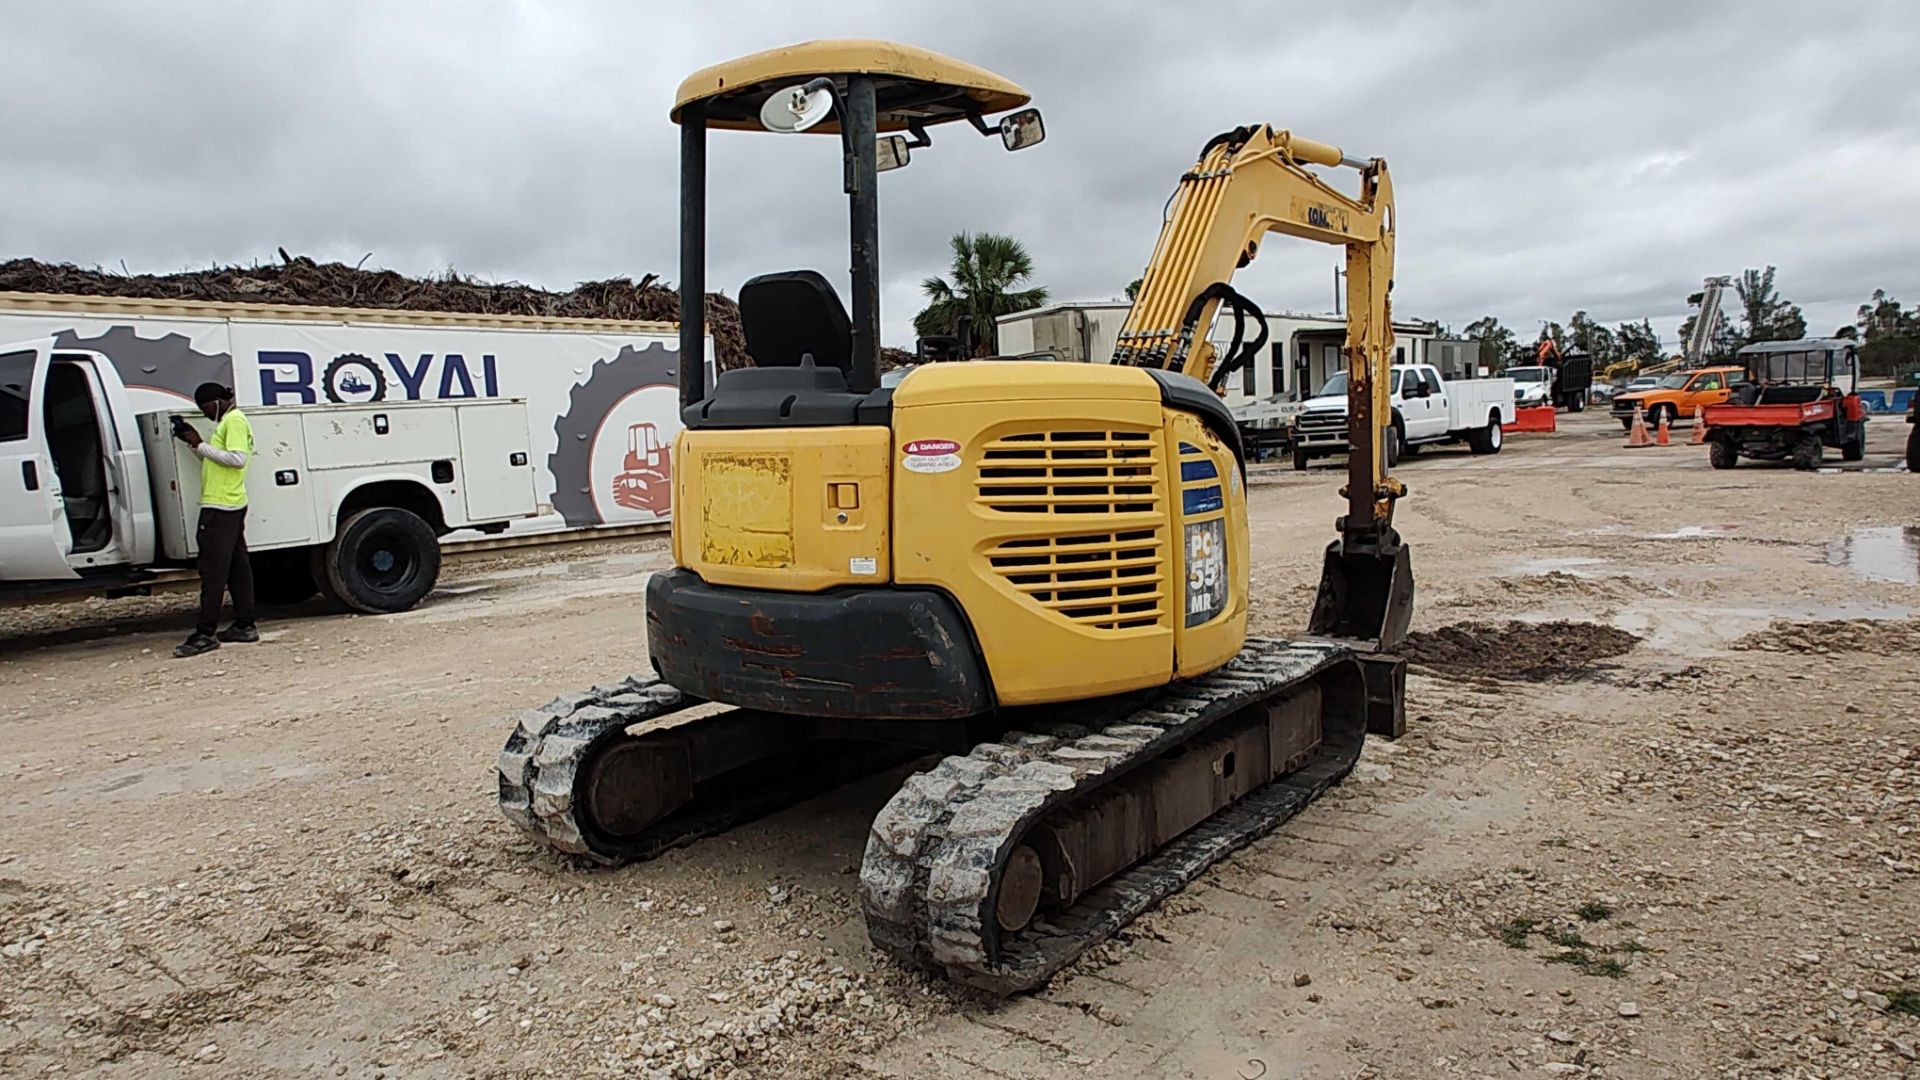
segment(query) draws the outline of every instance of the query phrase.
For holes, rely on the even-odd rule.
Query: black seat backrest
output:
[[[817,367],[831,367],[846,371],[851,368],[851,320],[831,284],[820,273],[807,269],[760,275],[743,284],[738,303],[748,354],[757,367],[790,367],[799,365],[804,355],[811,355]]]
[[[1826,391],[1825,387],[1818,385],[1795,384],[1766,386],[1762,389],[1759,399],[1760,404],[1807,404],[1818,400],[1824,396]]]

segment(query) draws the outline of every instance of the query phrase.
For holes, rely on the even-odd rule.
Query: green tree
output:
[[[930,303],[913,319],[916,333],[922,337],[955,334],[960,315],[970,316],[972,332],[976,343],[975,355],[994,355],[997,351],[997,316],[1043,306],[1049,294],[1043,287],[1019,288],[1031,279],[1034,269],[1032,258],[1020,242],[1009,236],[991,233],[962,233],[952,236],[951,280],[936,276],[923,280],[922,289]]]
[[[1618,345],[1611,330],[1591,318],[1585,310],[1575,312],[1569,322],[1566,335],[1573,349],[1587,353],[1596,366],[1602,367],[1618,358]]]
[[[1464,331],[1467,338],[1478,343],[1479,364],[1497,371],[1509,365],[1511,358],[1518,350],[1518,344],[1511,330],[1501,325],[1496,317],[1488,315],[1467,324]]]
[[[1800,339],[1805,336],[1806,328],[1804,317],[1798,307],[1779,296],[1774,284],[1776,268],[1770,264],[1764,271],[1747,268],[1735,284],[1743,309],[1744,321],[1740,334],[1740,344],[1768,341]]]
[[[1143,277],[1135,279],[1126,286],[1125,293],[1126,299],[1130,302],[1137,300],[1138,294],[1143,284]]]
[[[1638,359],[1644,362],[1657,361],[1661,355],[1659,340],[1648,319],[1638,324],[1621,323],[1616,332],[1619,354],[1615,359]]]
[[[1906,309],[1883,290],[1875,290],[1869,303],[1858,307],[1856,336],[1864,341],[1859,351],[1862,374],[1870,375],[1897,375],[1920,364],[1920,309]]]

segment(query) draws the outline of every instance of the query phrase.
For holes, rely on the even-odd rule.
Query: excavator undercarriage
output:
[[[562,698],[521,716],[498,761],[500,803],[507,817],[560,850],[607,863],[646,859],[858,779],[927,756],[931,743],[970,744],[907,778],[873,821],[859,886],[871,938],[891,956],[1002,995],[1032,989],[1226,855],[1279,826],[1350,771],[1368,733],[1396,737],[1403,727],[1404,662],[1355,653],[1335,642],[1251,639],[1232,661],[1206,676],[1158,689],[1051,707],[1011,709],[961,725],[927,725],[908,743],[900,722],[821,720],[704,704],[647,675]]]

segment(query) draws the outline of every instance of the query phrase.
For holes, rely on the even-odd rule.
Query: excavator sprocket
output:
[[[989,992],[1007,995],[1033,989],[1228,854],[1279,826],[1352,769],[1367,731],[1367,694],[1358,659],[1342,645],[1251,638],[1232,662],[1205,676],[1159,690],[1052,710],[1052,720],[978,746],[908,779],[872,824],[860,885],[870,936],[888,954]],[[1008,891],[1027,894],[1052,888],[1063,843],[1035,861],[1028,838],[1044,827],[1056,839],[1078,830],[1151,831],[1157,810],[1152,797],[1127,793],[1147,788],[1155,765],[1205,745],[1249,747],[1222,734],[1238,718],[1302,692],[1315,697],[1299,705],[1316,713],[1317,745],[1288,756],[1274,743],[1273,776],[1071,900],[1009,932],[998,915]],[[1227,782],[1236,765],[1232,750],[1212,760],[1215,781]],[[1181,796],[1162,785],[1159,800],[1178,803]],[[1097,854],[1098,841],[1080,845],[1081,854]]]

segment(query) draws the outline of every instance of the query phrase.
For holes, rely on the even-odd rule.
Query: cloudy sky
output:
[[[0,124],[0,254],[154,271],[272,258],[274,248],[419,273],[447,268],[559,288],[585,278],[676,272],[676,130],[666,118],[675,86],[691,69],[749,51],[816,37],[895,37],[995,69],[1027,87],[1047,117],[1048,141],[1014,156],[965,129],[936,129],[936,144],[882,182],[883,337],[908,346],[920,279],[943,270],[948,235],[961,229],[1013,232],[1030,246],[1043,284],[1062,300],[1116,297],[1149,256],[1167,194],[1210,134],[1244,123],[1267,121],[1391,163],[1401,214],[1395,314],[1463,324],[1490,312],[1525,336],[1581,307],[1608,323],[1647,317],[1669,342],[1703,276],[1776,263],[1780,292],[1806,309],[1811,332],[1830,333],[1875,287],[1920,302],[1920,29],[1904,1],[1701,0],[1171,3],[662,2],[74,3],[11,5],[0,50],[8,90]],[[846,227],[832,139],[717,134],[712,138],[709,286],[731,292],[756,272],[812,265],[844,279]],[[1335,251],[1275,237],[1238,284],[1269,310],[1329,308]]]

